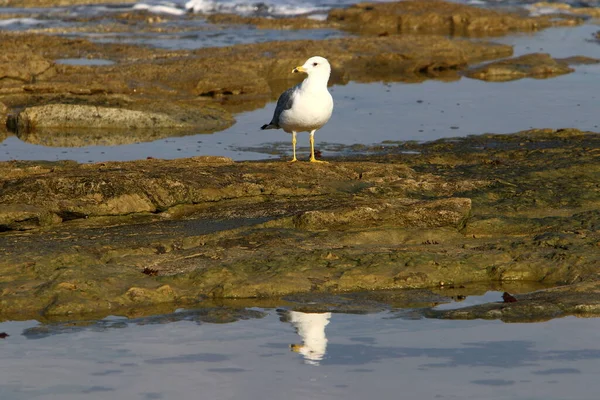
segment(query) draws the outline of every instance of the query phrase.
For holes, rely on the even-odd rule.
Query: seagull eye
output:
[[[315,61],[312,65],[315,67],[318,65],[317,61],[316,63]]]

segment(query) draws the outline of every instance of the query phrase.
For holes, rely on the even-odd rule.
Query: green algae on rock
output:
[[[600,262],[600,193],[599,134],[566,129],[525,131],[514,135],[485,135],[419,144],[410,143],[387,146],[382,154],[316,166],[307,163],[257,162],[234,163],[226,159],[150,160],[96,164],[16,162],[0,163],[0,270],[0,313],[5,317],[27,312],[48,315],[73,315],[104,312],[118,313],[159,304],[196,304],[199,299],[246,298],[273,298],[300,293],[339,293],[359,290],[425,288],[486,282],[542,282],[555,285],[598,281],[597,266]],[[406,155],[406,147],[419,152]]]

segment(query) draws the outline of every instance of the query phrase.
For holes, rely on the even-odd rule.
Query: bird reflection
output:
[[[295,311],[281,311],[281,320],[285,322],[290,322],[296,329],[296,331],[302,339],[302,344],[291,344],[290,349],[294,352],[300,353],[304,358],[305,363],[312,365],[319,365],[326,353],[327,344],[328,340],[325,333],[325,327],[329,324],[331,316],[331,312],[321,313],[307,313]]]

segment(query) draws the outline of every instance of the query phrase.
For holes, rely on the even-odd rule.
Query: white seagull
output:
[[[303,72],[308,75],[301,83],[287,90],[280,95],[271,122],[262,126],[261,129],[282,129],[286,132],[292,134],[293,156],[292,162],[296,162],[296,133],[305,131],[310,132],[311,162],[324,162],[316,159],[314,153],[314,133],[326,124],[332,115],[333,107],[333,99],[327,88],[327,84],[331,73],[331,67],[326,58],[315,56],[308,59],[304,64],[293,69],[293,73]]]

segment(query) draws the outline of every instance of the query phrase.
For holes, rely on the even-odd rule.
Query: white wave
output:
[[[176,4],[168,2],[161,2],[163,3],[156,4],[138,3],[133,6],[132,10],[142,10],[154,13],[163,14],[177,15],[178,16],[186,14],[186,11],[178,7]]]
[[[12,25],[23,25],[28,26],[45,24],[47,22],[45,21],[44,21],[32,18],[12,18],[8,19],[0,20],[0,26],[5,27]]]
[[[529,11],[530,16],[540,16],[561,13],[568,13],[568,11],[564,9],[560,9],[559,7],[554,7],[550,5],[540,6],[536,4],[531,5],[525,5],[524,8]]]
[[[320,13],[318,14],[312,14],[307,16],[308,20],[309,19],[320,21],[325,21],[327,18],[327,13]]]
[[[206,14],[223,12],[224,13],[232,13],[244,15],[258,14],[261,15],[277,15],[281,16],[288,15],[298,15],[307,14],[315,12],[327,10],[327,7],[309,3],[299,3],[295,2],[275,4],[263,2],[241,1],[192,0],[188,0],[185,4],[186,9],[195,13],[206,13]]]

